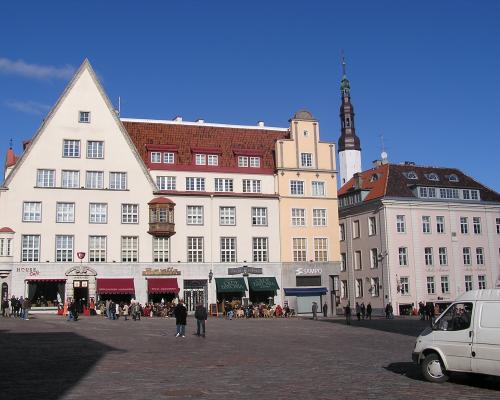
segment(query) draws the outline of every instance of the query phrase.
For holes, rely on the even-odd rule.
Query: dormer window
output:
[[[218,155],[210,154],[196,154],[195,157],[195,164],[198,165],[202,165],[217,166],[218,164]]]
[[[378,174],[374,173],[376,174],[372,174],[370,178],[370,182],[374,182],[378,181],[379,177]]]
[[[162,156],[161,152],[151,152],[151,163],[161,163],[162,157]]]
[[[249,157],[249,163],[251,168],[260,168],[260,157]]]
[[[458,176],[454,174],[450,174],[448,178],[450,182],[459,182]]]
[[[174,164],[175,160],[175,153],[173,152],[164,152],[163,155],[163,162],[166,164]]]
[[[198,165],[206,165],[206,155],[204,154],[196,154],[195,157],[195,164]]]
[[[428,180],[435,181],[439,181],[439,178],[437,174],[433,173],[430,173],[426,175],[426,177]]]
[[[218,155],[214,155],[210,154],[207,157],[207,164],[210,166],[218,166]]]
[[[90,123],[90,111],[80,111],[79,114],[79,123]]]
[[[407,179],[417,180],[418,179],[418,175],[413,171],[411,171],[406,174]]]

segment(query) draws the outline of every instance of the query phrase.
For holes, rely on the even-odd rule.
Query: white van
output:
[[[445,382],[448,378],[447,371],[468,372],[500,376],[500,289],[486,289],[467,292],[457,298],[436,320],[431,327],[424,330],[417,339],[412,356],[413,360],[421,366],[424,377],[431,382]]]

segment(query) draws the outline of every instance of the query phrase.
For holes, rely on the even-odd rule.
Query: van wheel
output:
[[[441,360],[437,353],[431,353],[425,357],[421,364],[423,374],[426,380],[437,383],[442,383],[448,381],[448,376]]]

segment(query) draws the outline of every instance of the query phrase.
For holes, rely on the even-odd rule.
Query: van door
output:
[[[471,361],[473,330],[473,302],[462,302],[451,305],[447,310],[435,323],[433,327],[433,342],[436,347],[441,350],[445,358],[448,370],[469,372],[472,371]]]
[[[473,372],[500,376],[500,301],[485,301],[483,302],[478,302],[476,306],[475,331],[472,348],[472,370]]]

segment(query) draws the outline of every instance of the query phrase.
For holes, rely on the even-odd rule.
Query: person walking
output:
[[[125,322],[126,320],[127,322],[128,318],[129,307],[127,303],[124,303],[122,307],[122,311]]]
[[[74,302],[71,300],[68,301],[67,310],[67,321],[70,321],[74,319],[73,315],[74,311]]]
[[[366,311],[367,319],[371,320],[372,310],[371,302],[370,304],[369,302],[366,308]]]
[[[208,315],[207,310],[204,306],[203,303],[198,303],[195,310],[195,316],[197,323],[197,330],[196,335],[199,336],[205,337],[206,332],[205,325]]]
[[[362,302],[360,307],[361,309],[362,320],[363,319],[365,319],[366,315],[366,308],[364,302]]]
[[[317,320],[318,318],[317,319],[318,306],[317,302],[313,302],[312,305],[313,320]]]
[[[347,303],[346,308],[345,306],[345,311],[346,325],[350,325],[351,323],[351,312],[350,303]]]
[[[325,302],[323,306],[323,316],[326,318],[328,314],[328,306],[326,302]]]
[[[361,308],[358,302],[356,302],[355,309],[358,322],[359,321],[361,320]]]
[[[28,298],[25,298],[22,303],[22,318],[25,320],[29,320],[29,311],[31,307],[31,303]]]
[[[174,315],[176,319],[176,337],[181,337],[179,336],[185,337],[185,331],[187,315],[187,310],[184,304],[183,300],[179,300],[179,302],[175,308],[174,311]]]

